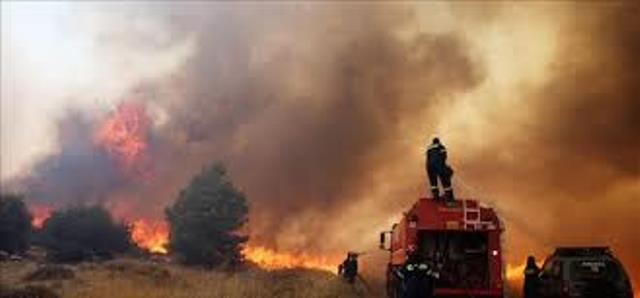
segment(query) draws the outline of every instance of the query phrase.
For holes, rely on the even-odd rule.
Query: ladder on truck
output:
[[[480,219],[481,221],[480,209],[478,205],[474,203],[475,207],[471,206],[467,200],[462,201],[463,220],[464,228],[470,230],[481,229],[481,224]]]
[[[468,230],[491,229],[495,229],[496,227],[494,223],[490,220],[486,221],[482,221],[480,203],[476,202],[471,204],[468,200],[463,200],[462,202],[463,220],[464,228]]]

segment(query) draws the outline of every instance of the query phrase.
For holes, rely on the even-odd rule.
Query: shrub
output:
[[[237,230],[242,227],[247,220],[248,207],[244,195],[236,189],[227,176],[225,168],[220,164],[216,164],[205,169],[191,180],[189,185],[181,191],[174,204],[166,209],[166,216],[170,226],[170,237],[169,246],[170,250],[178,255],[180,261],[186,264],[211,266],[226,265],[236,265],[241,259],[239,245],[246,241],[247,237],[238,234]]]
[[[29,248],[29,240],[32,229],[31,224],[31,217],[20,195],[14,195],[0,194],[0,250],[2,250],[13,254],[22,253]]]
[[[76,262],[96,257],[106,259],[111,258],[113,253],[123,253],[131,247],[130,233],[126,225],[114,221],[108,211],[98,205],[91,207],[76,207],[62,211],[56,211],[44,223],[41,233],[41,239],[44,245],[48,250],[48,256],[52,261],[65,262]]]

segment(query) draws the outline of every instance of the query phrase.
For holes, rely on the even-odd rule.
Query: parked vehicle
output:
[[[620,261],[616,258],[608,247],[562,247],[556,249],[554,253],[546,259],[539,276],[538,291],[538,298],[633,298],[633,291],[628,277]]]

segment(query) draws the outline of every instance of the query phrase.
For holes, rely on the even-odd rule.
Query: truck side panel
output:
[[[488,242],[489,251],[488,252],[490,276],[490,287],[495,288],[502,289],[503,285],[503,259],[501,247],[501,236],[499,231],[496,231],[489,233]]]
[[[401,265],[405,262],[406,258],[407,234],[407,227],[406,220],[402,219],[395,227],[392,232],[391,239],[391,258],[390,263],[397,266]]]

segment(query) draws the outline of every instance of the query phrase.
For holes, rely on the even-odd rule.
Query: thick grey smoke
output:
[[[64,118],[59,120],[57,128],[58,134],[57,138],[60,145],[59,152],[45,158],[35,164],[30,174],[21,182],[26,195],[30,200],[55,207],[65,207],[70,205],[93,204],[100,203],[109,199],[114,192],[132,183],[120,172],[109,153],[94,142],[95,128],[94,119],[88,117],[78,110],[67,112]]]
[[[29,188],[30,197],[63,205],[69,202],[102,202],[139,210],[151,210],[160,218],[162,209],[199,168],[218,159],[228,163],[237,182],[250,197],[255,215],[252,224],[257,238],[277,247],[279,241],[267,240],[291,227],[301,214],[310,213],[323,216],[345,205],[345,201],[357,201],[366,194],[383,154],[388,154],[388,141],[403,138],[403,128],[429,112],[438,100],[445,101],[453,94],[472,88],[481,78],[480,67],[468,56],[464,39],[454,34],[413,34],[403,38],[401,32],[416,24],[414,12],[404,5],[320,4],[249,5],[245,4],[208,3],[178,5],[170,4],[118,7],[127,11],[125,24],[134,25],[148,17],[139,11],[152,11],[154,21],[171,38],[167,40],[154,35],[141,45],[139,29],[127,36],[117,25],[112,32],[99,32],[102,48],[113,50],[139,48],[141,52],[150,50],[144,44],[168,47],[189,37],[196,39],[195,51],[173,76],[164,79],[141,82],[132,93],[143,99],[167,119],[154,127],[149,152],[154,163],[154,178],[147,182],[129,181],[120,176],[100,147],[93,145],[96,123],[83,123],[74,116],[60,121],[81,127],[83,133],[72,138],[60,138],[60,151],[40,162],[27,181],[34,181]],[[295,248],[321,247],[322,237],[305,237]],[[307,230],[309,235],[324,232],[320,222]]]
[[[323,217],[362,198],[389,148],[389,142],[403,137],[403,127],[421,119],[440,100],[473,87],[481,78],[481,67],[472,61],[465,49],[465,41],[454,34],[418,34],[402,40],[397,31],[411,27],[414,14],[404,6],[383,7],[362,5],[319,5],[310,9],[304,5],[252,7],[221,6],[216,13],[197,16],[198,51],[188,60],[183,70],[163,93],[179,93],[160,105],[170,106],[171,116],[166,126],[166,136],[190,154],[183,160],[174,163],[175,152],[168,153],[170,171],[187,164],[192,169],[219,157],[228,162],[236,179],[251,199],[254,215],[252,223],[256,238],[276,246],[280,244],[272,235],[285,234],[295,225],[309,225],[305,229],[309,235],[295,241],[298,248],[322,248],[331,231],[323,229],[322,222],[300,221],[304,216]],[[185,20],[183,26],[195,26]],[[193,17],[178,15],[177,19]]]
[[[515,96],[522,97],[522,103],[500,111],[502,120],[495,128],[500,131],[499,125],[513,125],[515,133],[503,135],[485,149],[466,157],[463,169],[467,178],[500,197],[503,204],[518,215],[522,222],[528,222],[536,232],[528,233],[516,225],[506,226],[517,232],[507,234],[511,241],[514,257],[523,260],[527,254],[534,253],[540,256],[547,254],[557,245],[609,245],[620,256],[638,285],[640,273],[640,260],[637,250],[640,246],[640,234],[632,227],[638,223],[640,207],[640,94],[637,86],[640,81],[640,60],[637,54],[640,49],[640,7],[631,4],[613,5],[588,4],[572,6],[558,34],[562,39],[549,67],[547,83],[540,87]],[[529,252],[521,247],[531,247]]]

